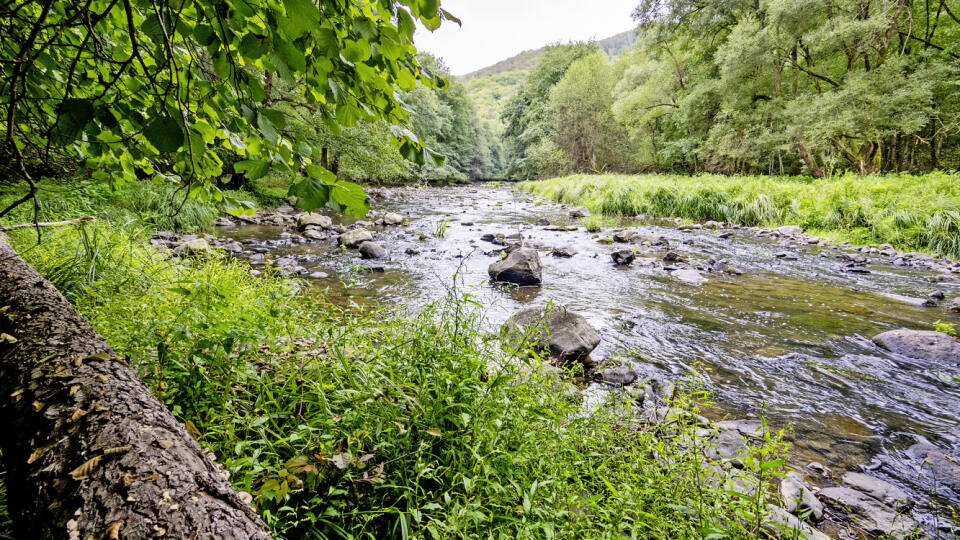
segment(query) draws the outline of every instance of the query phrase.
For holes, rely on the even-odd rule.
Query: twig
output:
[[[53,222],[36,222],[24,223],[6,226],[0,226],[0,231],[8,231],[22,228],[35,227],[49,227],[60,226],[78,223],[95,220],[95,216],[85,216],[83,217],[69,220]]]

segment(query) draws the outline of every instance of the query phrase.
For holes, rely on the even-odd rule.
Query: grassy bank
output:
[[[905,250],[921,250],[960,259],[960,175],[945,173],[932,173],[927,175],[865,176],[848,175],[827,179],[758,176],[580,175],[520,184],[521,189],[558,201],[585,206],[592,211],[610,215],[629,216],[641,214],[721,221],[750,226],[800,225],[810,232],[861,244],[888,243]]]
[[[131,364],[162,400],[230,472],[235,487],[246,492],[279,538],[684,538],[695,537],[756,538],[765,513],[764,488],[743,496],[715,486],[689,410],[672,429],[641,425],[625,403],[613,402],[593,415],[580,415],[579,393],[562,391],[534,355],[520,358],[502,349],[498,339],[481,331],[468,299],[455,298],[428,308],[412,319],[385,312],[349,313],[300,292],[297,282],[269,277],[251,277],[245,264],[222,259],[195,263],[168,259],[127,228],[100,218],[96,223],[50,230],[39,247],[31,231],[18,231],[13,240],[24,257],[68,295],[76,307]],[[748,463],[743,475],[768,477],[780,468],[778,443],[771,440]]]

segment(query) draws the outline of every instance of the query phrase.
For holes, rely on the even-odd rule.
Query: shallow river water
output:
[[[565,208],[507,187],[458,187],[389,190],[373,204],[376,212],[397,212],[409,218],[408,227],[374,229],[375,240],[388,249],[389,259],[373,263],[336,247],[336,239],[271,249],[267,259],[294,256],[305,267],[330,274],[312,283],[336,303],[379,304],[411,309],[442,297],[458,270],[467,289],[487,306],[488,324],[495,326],[522,307],[553,301],[584,315],[603,338],[592,358],[598,362],[617,356],[630,361],[641,375],[661,374],[672,379],[687,378],[694,369],[706,379],[716,405],[707,416],[741,418],[765,416],[773,427],[793,426],[791,460],[799,465],[817,460],[839,473],[872,463],[891,473],[900,469],[906,447],[925,440],[949,451],[960,451],[960,368],[932,371],[906,358],[880,350],[869,339],[882,331],[902,327],[929,330],[937,320],[960,324],[960,316],[943,307],[919,307],[889,299],[883,293],[920,297],[939,289],[949,298],[960,295],[960,286],[931,282],[933,272],[893,266],[888,259],[870,257],[867,274],[845,272],[836,250],[811,245],[787,246],[744,229],[724,239],[717,230],[679,230],[672,221],[625,220],[618,225],[665,236],[674,252],[694,264],[713,258],[726,259],[741,275],[705,273],[709,281],[698,287],[679,282],[664,271],[660,260],[668,248],[648,248],[639,257],[656,257],[656,265],[615,267],[609,254],[619,246],[597,242],[618,229],[555,231],[534,224],[543,217],[555,225],[577,225]],[[486,267],[497,259],[483,254],[498,247],[479,238],[486,233],[518,234],[531,244],[542,246],[543,286],[506,290],[490,286]],[[219,234],[242,241],[280,239],[281,227],[244,226],[220,229]],[[548,248],[569,246],[579,252],[570,259],[551,257]],[[797,260],[778,259],[773,254],[787,248]],[[361,266],[383,266],[383,272],[361,272]],[[331,215],[339,223],[349,224],[353,220]]]

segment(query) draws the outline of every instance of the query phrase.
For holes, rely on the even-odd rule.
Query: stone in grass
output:
[[[504,323],[503,331],[515,345],[527,344],[534,348],[546,351],[561,364],[584,361],[600,342],[600,337],[596,330],[581,316],[562,306],[525,308],[512,316]]]

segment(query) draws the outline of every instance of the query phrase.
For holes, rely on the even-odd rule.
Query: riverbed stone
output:
[[[599,372],[598,376],[601,381],[607,384],[617,386],[624,386],[629,385],[635,382],[637,378],[637,374],[634,370],[627,366],[621,366],[617,367],[611,368]]]
[[[363,259],[381,259],[387,257],[387,251],[382,246],[375,242],[371,241],[365,241],[359,245],[359,251]]]
[[[786,510],[792,514],[800,516],[808,516],[815,521],[821,521],[823,518],[823,505],[814,494],[812,489],[794,472],[789,472],[782,480],[780,486],[780,493]]]
[[[911,517],[860,491],[847,487],[830,487],[820,491],[819,495],[821,499],[831,506],[842,512],[846,513],[854,525],[870,534],[877,535],[888,535],[894,539],[904,539],[917,527],[916,521]]]
[[[800,533],[800,537],[809,540],[832,540],[831,537],[803,522],[793,515],[782,508],[772,505],[768,505],[768,512],[763,527],[775,536],[774,537],[792,538],[798,535],[789,533],[785,534],[781,527]]]
[[[952,311],[960,313],[960,297],[956,297],[958,298],[954,298],[948,303],[948,308]]]
[[[797,236],[803,233],[803,228],[799,226],[793,225],[785,225],[775,229],[777,233],[783,236]]]
[[[938,304],[931,298],[925,298],[911,297],[892,293],[878,292],[879,295],[898,302],[911,305],[918,307],[934,307]]]
[[[489,265],[488,272],[493,281],[515,283],[521,285],[539,285],[542,281],[542,267],[538,252],[534,249],[529,247],[519,247],[513,251],[504,259]]]
[[[623,250],[619,250],[612,253],[611,256],[615,265],[620,266],[626,266],[631,264],[635,258],[635,254],[633,250],[625,249]]]
[[[622,231],[618,231],[613,234],[613,238],[615,242],[624,243],[630,242],[634,237],[638,235],[637,231],[629,230],[624,230]]]
[[[903,490],[886,481],[862,473],[854,472],[847,472],[842,478],[843,485],[862,492],[886,504],[895,508],[905,507],[911,505],[911,500],[908,494]]]
[[[955,455],[951,456],[934,446],[926,443],[918,443],[908,449],[907,453],[919,462],[918,466],[922,476],[931,479],[936,488],[940,491],[946,488],[954,492],[954,500],[960,497],[960,456]]]
[[[695,270],[691,268],[673,270],[669,275],[680,281],[692,285],[699,286],[707,282],[708,280]]]
[[[504,324],[504,332],[516,342],[526,340],[531,346],[549,351],[550,355],[561,363],[584,361],[600,342],[600,337],[596,330],[581,316],[561,306],[525,308],[512,316]]]
[[[333,223],[331,218],[322,214],[310,213],[302,213],[297,218],[297,226],[300,231],[304,230],[311,225],[326,229],[331,227]]]
[[[362,243],[373,240],[373,236],[370,231],[363,229],[354,229],[343,232],[338,238],[338,244],[344,245],[348,248],[358,248]]]
[[[388,226],[397,226],[402,224],[404,219],[403,216],[397,213],[390,212],[384,215],[382,219],[384,224]]]
[[[326,239],[327,235],[319,230],[311,228],[303,232],[303,237],[313,240],[321,240]]]
[[[569,212],[570,217],[576,218],[580,218],[587,217],[591,216],[591,213],[586,207],[580,206],[572,209]]]
[[[202,238],[195,237],[185,240],[173,249],[174,254],[181,255],[206,256],[212,254],[213,249],[206,240]]]
[[[955,365],[960,363],[960,342],[947,334],[934,331],[903,329],[899,329],[881,333],[873,338],[874,343],[882,348],[894,353],[939,365]]]
[[[562,258],[570,258],[576,255],[577,251],[573,248],[569,246],[564,246],[555,248],[551,251],[551,255],[555,257]]]

